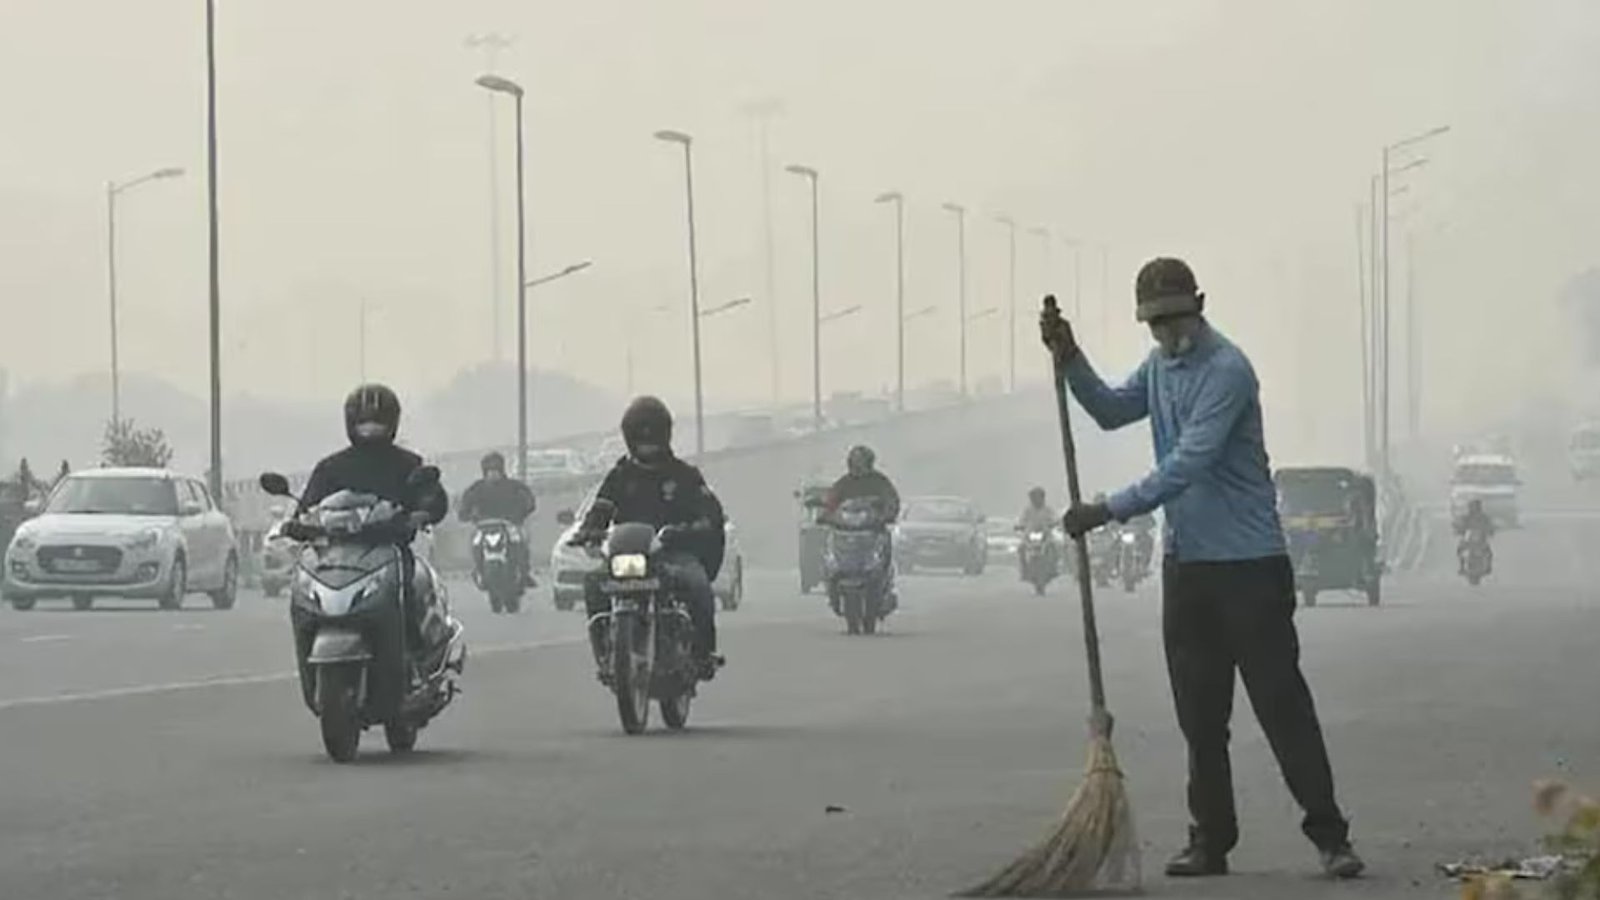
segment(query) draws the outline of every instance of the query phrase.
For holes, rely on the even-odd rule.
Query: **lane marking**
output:
[[[74,639],[74,636],[69,634],[43,634],[41,635],[35,635],[19,639],[19,643],[40,643],[69,641]]]
[[[292,680],[298,677],[295,670],[251,674],[130,686],[98,690],[25,697],[0,701],[0,713],[12,709],[164,694],[219,687],[263,684]],[[564,637],[495,644],[475,648],[469,643],[467,647],[468,664],[475,656],[491,656],[557,647],[587,644],[587,633]],[[761,620],[725,626],[722,630],[743,630],[747,628],[776,625],[789,625],[816,620],[815,615]],[[64,636],[37,636],[71,638]]]

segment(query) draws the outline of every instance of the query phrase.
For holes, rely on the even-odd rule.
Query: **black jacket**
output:
[[[696,467],[675,457],[649,467],[641,466],[629,457],[622,457],[609,471],[598,489],[597,498],[608,501],[616,507],[610,521],[585,521],[584,530],[598,530],[612,523],[646,523],[659,528],[669,525],[691,526],[691,531],[679,546],[699,559],[712,580],[720,570],[725,551],[725,514],[720,502]]]
[[[875,498],[883,501],[885,514],[889,523],[898,520],[900,509],[900,499],[897,491],[888,477],[875,469],[858,475],[848,473],[837,480],[829,490],[826,505],[827,512],[834,512],[844,501],[857,498]]]
[[[473,483],[461,497],[458,514],[461,521],[474,522],[484,519],[500,519],[521,525],[536,509],[536,500],[530,488],[522,482],[508,477],[503,477],[495,480],[481,479]]]
[[[423,465],[423,459],[413,452],[392,444],[361,444],[349,446],[321,460],[313,470],[300,499],[299,510],[303,512],[341,489],[371,494],[401,505],[407,509],[427,513],[430,524],[442,521],[448,510],[448,497],[439,486],[416,493],[406,484],[411,473]]]

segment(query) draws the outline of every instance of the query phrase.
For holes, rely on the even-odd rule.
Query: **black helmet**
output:
[[[483,473],[487,475],[490,471],[496,471],[503,475],[506,473],[506,464],[505,457],[499,451],[491,451],[482,457],[481,462],[481,469]]]
[[[1203,310],[1204,294],[1199,291],[1194,273],[1182,259],[1161,257],[1147,262],[1139,271],[1136,281],[1136,317],[1141,323],[1168,316],[1198,314]]]
[[[635,398],[627,407],[622,417],[620,429],[630,456],[642,463],[653,463],[669,455],[672,435],[672,416],[666,405],[656,397],[647,395]]]
[[[1046,495],[1044,488],[1036,486],[1029,490],[1028,494],[1029,500],[1036,504],[1041,504],[1044,502]]]
[[[875,453],[871,448],[865,445],[855,445],[848,452],[846,462],[848,471],[855,473],[862,473],[871,471],[875,465]]]
[[[397,396],[389,387],[379,384],[365,384],[358,387],[347,396],[344,405],[344,414],[347,436],[353,444],[366,443],[391,443],[396,439],[401,413],[401,405]],[[381,430],[373,427],[362,429],[362,425],[371,426],[382,426]]]

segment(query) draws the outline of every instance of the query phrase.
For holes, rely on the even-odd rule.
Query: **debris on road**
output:
[[[1471,859],[1437,864],[1439,871],[1447,877],[1459,880],[1484,876],[1497,876],[1519,880],[1549,880],[1564,871],[1577,868],[1580,862],[1557,855],[1546,855],[1515,859],[1508,858],[1494,863]]]
[[[843,806],[830,804],[825,807],[825,814],[835,814],[844,813],[848,810]]]

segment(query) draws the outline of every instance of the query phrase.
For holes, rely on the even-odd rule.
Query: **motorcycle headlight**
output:
[[[124,546],[130,550],[144,550],[153,549],[161,539],[162,533],[160,529],[151,528],[146,529],[127,539]]]
[[[1134,544],[1136,539],[1132,533],[1128,533],[1121,536],[1121,541],[1125,544]]]
[[[648,561],[646,556],[642,554],[623,554],[611,557],[610,568],[612,576],[618,578],[641,578],[646,576],[648,572]]]

